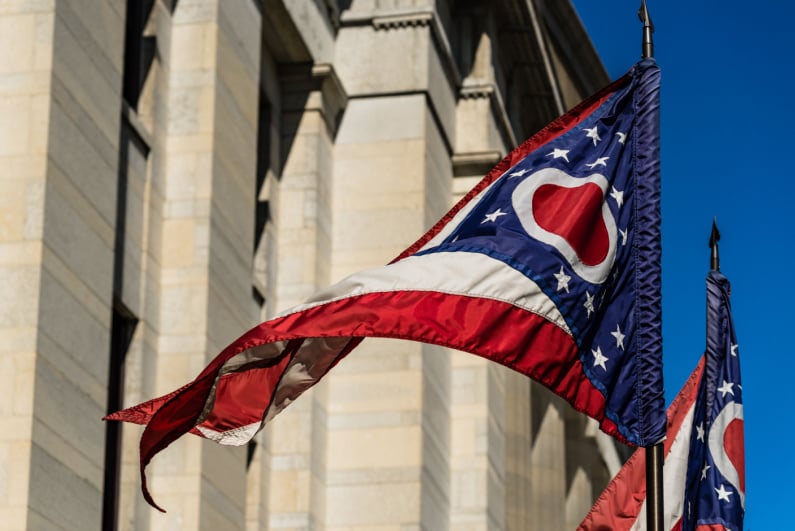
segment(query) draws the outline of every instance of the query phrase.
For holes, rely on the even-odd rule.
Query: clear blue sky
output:
[[[646,0],[655,25],[655,56],[662,69],[663,313],[665,384],[668,403],[674,397],[705,348],[705,278],[709,265],[708,237],[714,215],[721,231],[721,270],[732,282],[732,304],[742,366],[746,461],[746,530],[763,531],[791,528],[791,479],[795,474],[795,465],[791,400],[795,370],[793,284],[787,279],[793,268],[793,218],[795,214],[794,113],[791,101],[795,75],[793,48],[795,4],[779,0],[666,2],[662,0]],[[573,0],[612,79],[621,75],[639,58],[641,26],[636,15],[640,0]]]

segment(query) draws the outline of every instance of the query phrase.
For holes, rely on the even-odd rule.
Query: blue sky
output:
[[[761,531],[791,527],[790,484],[795,471],[790,413],[795,358],[790,333],[795,331],[792,282],[787,279],[793,268],[793,215],[795,211],[795,174],[791,158],[795,153],[792,96],[795,65],[791,24],[795,18],[795,6],[791,2],[762,0],[750,3],[736,1],[670,2],[647,0],[655,26],[655,56],[662,69],[663,317],[665,382],[667,402],[673,398],[703,352],[705,341],[705,278],[709,265],[708,239],[713,215],[717,217],[722,236],[720,244],[721,270],[732,282],[732,304],[742,366],[746,461],[746,530]],[[573,0],[575,5],[612,79],[622,75],[640,56],[641,25],[636,15],[640,0]]]

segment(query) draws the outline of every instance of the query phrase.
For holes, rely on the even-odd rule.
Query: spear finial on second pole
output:
[[[639,19],[644,25],[643,31],[642,52],[642,58],[650,58],[654,56],[654,48],[652,35],[654,31],[654,26],[648,11],[645,0],[642,0],[642,2],[638,12]]]
[[[713,218],[712,232],[710,236],[709,245],[711,249],[711,269],[716,271],[720,271],[720,262],[719,257],[718,242],[720,239],[720,233],[717,226],[716,219],[717,218]]]

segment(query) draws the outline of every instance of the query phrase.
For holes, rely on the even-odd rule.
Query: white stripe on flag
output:
[[[344,298],[374,293],[401,291],[429,291],[490,299],[505,302],[541,316],[553,323],[570,335],[570,330],[554,302],[545,294],[533,280],[501,261],[480,253],[457,251],[408,257],[396,263],[356,273],[328,288],[319,292],[306,303],[293,308],[276,316],[281,317],[299,312],[306,309]]]

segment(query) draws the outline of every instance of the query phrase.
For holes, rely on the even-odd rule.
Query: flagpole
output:
[[[642,58],[652,58],[654,55],[654,48],[652,35],[654,31],[654,26],[648,11],[645,0],[642,0],[641,7],[639,8],[638,15],[641,21],[644,25],[643,29],[642,50]]]
[[[718,242],[720,239],[720,233],[717,227],[716,218],[713,219],[712,231],[710,236],[709,245],[711,252],[710,269],[716,271],[720,271],[720,264],[718,246]]]
[[[645,448],[646,464],[646,478],[647,500],[646,506],[647,524],[647,531],[663,531],[664,521],[663,474],[663,465],[664,461],[663,450],[663,442]]]
[[[663,442],[645,448],[646,466],[646,488],[647,498],[646,509],[647,531],[663,531],[664,527],[663,467],[664,459],[664,453]],[[642,50],[642,58],[653,58],[654,52],[653,37],[654,27],[646,5],[646,1],[642,0],[638,13],[639,18],[643,25]]]

